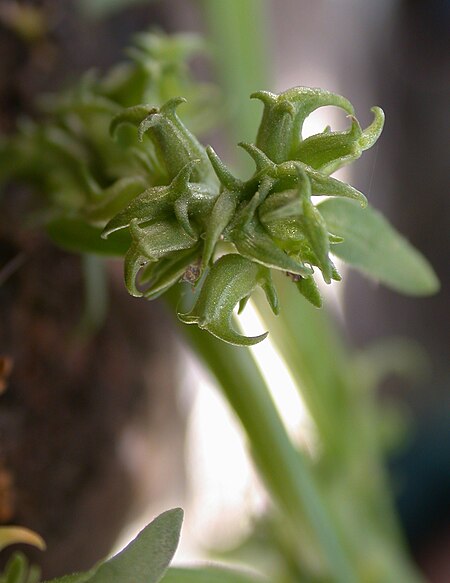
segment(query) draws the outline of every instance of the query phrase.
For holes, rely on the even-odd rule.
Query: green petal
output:
[[[129,205],[110,220],[105,227],[102,233],[102,237],[106,238],[116,231],[129,227],[133,219],[139,224],[163,218],[169,215],[172,210],[174,196],[170,186],[155,186],[144,190],[141,194],[134,198]]]
[[[350,115],[354,115],[354,109],[351,103],[344,97],[340,95],[320,88],[300,87],[295,87],[287,90],[279,95],[279,99],[286,100],[295,105],[297,127],[300,135],[304,121],[310,114],[320,107],[329,106],[335,106],[341,108]]]
[[[252,345],[261,341],[267,336],[267,332],[255,337],[247,337],[240,334],[233,328],[232,321],[235,306],[250,295],[258,285],[263,285],[272,290],[270,283],[270,272],[266,269],[255,263],[236,254],[228,254],[220,258],[212,267],[204,282],[198,298],[192,310],[186,314],[178,314],[179,319],[187,324],[196,324],[201,328],[206,330],[215,336],[231,344],[246,346]]]
[[[378,106],[371,109],[375,116],[372,124],[362,131],[358,121],[352,115],[352,126],[347,132],[326,132],[308,137],[300,143],[293,156],[294,158],[327,175],[331,174],[343,166],[359,158],[363,151],[373,146],[381,134],[384,123],[384,113]]]
[[[142,254],[139,249],[137,244],[133,243],[127,252],[124,259],[124,281],[129,294],[135,297],[142,297],[143,293],[142,291],[138,289],[136,283],[139,271],[147,264],[149,263],[149,259]]]

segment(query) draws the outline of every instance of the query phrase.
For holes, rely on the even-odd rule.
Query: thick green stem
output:
[[[324,310],[318,310],[305,301],[285,277],[279,277],[276,281],[283,309],[278,317],[274,317],[261,299],[255,294],[256,305],[270,333],[270,337],[282,355],[299,389],[317,428],[322,447],[322,458],[326,457],[329,470],[334,472],[336,482],[344,476],[350,492],[355,492],[356,498],[351,502],[353,519],[347,516],[348,521],[342,528],[353,557],[360,563],[369,539],[376,540],[377,548],[382,549],[382,564],[377,565],[383,575],[387,573],[398,583],[420,583],[422,579],[408,558],[401,531],[397,522],[379,444],[376,438],[376,423],[380,422],[372,392],[374,387],[360,386],[367,382],[365,378],[358,379],[352,371],[351,357],[347,352],[343,341]],[[367,480],[363,486],[352,482],[352,466],[356,461],[360,468],[366,468]],[[338,504],[340,510],[349,503],[347,492],[342,499],[334,501],[334,513]],[[364,541],[360,536],[361,531],[366,533]]]
[[[302,453],[296,449],[289,438],[265,383],[248,349],[233,347],[217,340],[207,333],[193,326],[182,328],[196,352],[217,379],[225,396],[239,418],[247,434],[255,461],[266,484],[274,498],[295,530],[301,534],[303,518],[306,516],[315,532],[329,565],[330,572],[338,583],[356,583],[357,579],[333,524],[326,506],[320,496],[308,464]],[[176,298],[171,298],[172,307],[176,306]]]

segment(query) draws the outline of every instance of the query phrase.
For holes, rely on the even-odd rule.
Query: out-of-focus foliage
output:
[[[41,120],[20,119],[17,135],[0,138],[0,181],[15,178],[29,181],[38,195],[35,203],[40,213],[33,218],[46,224],[61,217],[78,217],[94,224],[112,216],[145,188],[164,182],[168,178],[156,158],[156,153],[150,144],[139,143],[136,139],[135,131],[128,127],[121,130],[117,140],[109,139],[109,126],[112,118],[125,107],[141,103],[148,103],[150,108],[163,103],[175,95],[183,94],[190,100],[185,112],[195,131],[202,131],[216,119],[219,99],[215,86],[194,80],[189,67],[190,58],[205,53],[205,43],[195,35],[185,34],[170,36],[160,33],[143,33],[136,36],[134,44],[127,52],[129,60],[119,64],[102,76],[93,71],[86,73],[77,85],[59,94],[41,97]]]

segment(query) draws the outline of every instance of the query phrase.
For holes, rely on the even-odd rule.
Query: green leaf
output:
[[[142,530],[135,540],[130,543],[122,552],[100,566],[87,583],[158,583],[168,567],[177,548],[183,519],[183,511],[180,507],[165,512],[157,517],[152,523]]]
[[[211,566],[206,567],[190,568],[170,568],[162,579],[161,583],[264,583],[263,579],[247,573],[228,568]]]
[[[51,580],[47,583],[158,583],[166,571],[172,559],[178,545],[183,518],[183,510],[178,507],[161,514],[146,527],[138,535],[126,548],[116,555],[89,572],[71,575]]]
[[[439,281],[431,266],[422,254],[418,251],[401,235],[393,228],[379,212],[369,206],[363,209],[356,203],[350,200],[330,199],[320,203],[317,207],[326,221],[329,231],[344,238],[344,242],[331,246],[331,252],[343,260],[353,265],[364,273],[397,291],[408,295],[419,296],[429,295],[437,292],[439,288]]]
[[[131,243],[131,239],[128,231],[122,231],[113,234],[106,240],[101,237],[102,229],[93,226],[78,218],[59,218],[50,222],[46,227],[47,232],[51,239],[59,246],[67,251],[79,253],[90,253],[108,256],[124,256]]]

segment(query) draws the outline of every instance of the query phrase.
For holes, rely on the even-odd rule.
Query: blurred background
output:
[[[383,339],[402,337],[415,343],[425,374],[393,374],[377,388],[380,401],[401,410],[408,429],[388,461],[398,511],[412,554],[429,581],[442,582],[450,580],[450,435],[448,286],[450,74],[450,1],[444,0],[291,0],[241,1],[243,19],[247,10],[257,9],[265,35],[261,38],[248,29],[250,43],[237,36],[232,46],[226,45],[210,12],[218,0],[70,0],[0,1],[0,132],[12,132],[19,117],[37,115],[35,97],[67,86],[88,69],[104,70],[121,59],[135,33],[155,28],[170,32],[199,32],[209,38],[211,55],[192,64],[198,77],[219,84],[225,97],[223,119],[203,139],[238,167],[243,163],[233,144],[253,136],[260,116],[259,105],[248,100],[248,94],[257,89],[281,91],[295,85],[318,86],[348,96],[364,126],[370,122],[370,106],[380,105],[386,113],[386,125],[379,143],[344,175],[429,259],[443,284],[439,295],[423,299],[406,298],[369,282],[350,270],[330,299],[334,317],[354,350],[383,346]],[[186,522],[178,560],[206,555],[208,548],[223,554],[251,532],[253,518],[267,506],[266,496],[249,460],[239,427],[208,376],[183,344],[162,302],[144,304],[128,297],[121,282],[121,266],[112,267],[108,318],[96,337],[84,343],[62,343],[81,317],[83,280],[79,258],[54,249],[44,238],[20,227],[26,195],[21,187],[11,186],[0,220],[0,271],[6,282],[0,288],[0,378],[5,377],[0,389],[0,524],[23,523],[42,533],[51,549],[39,560],[47,577],[88,567],[115,546],[119,548],[155,514],[174,504],[186,507]],[[292,435],[308,449],[316,447],[311,421],[282,361],[266,340],[255,353],[284,392],[275,396]],[[341,129],[347,120],[326,107],[309,119],[309,133],[320,131],[329,123]],[[265,66],[242,78],[238,68],[245,65],[248,50],[263,53]],[[260,325],[250,308],[244,323],[249,331]],[[225,50],[235,55],[235,68],[228,69],[223,57]],[[11,270],[7,280],[2,265]],[[74,299],[68,311],[66,297]]]

